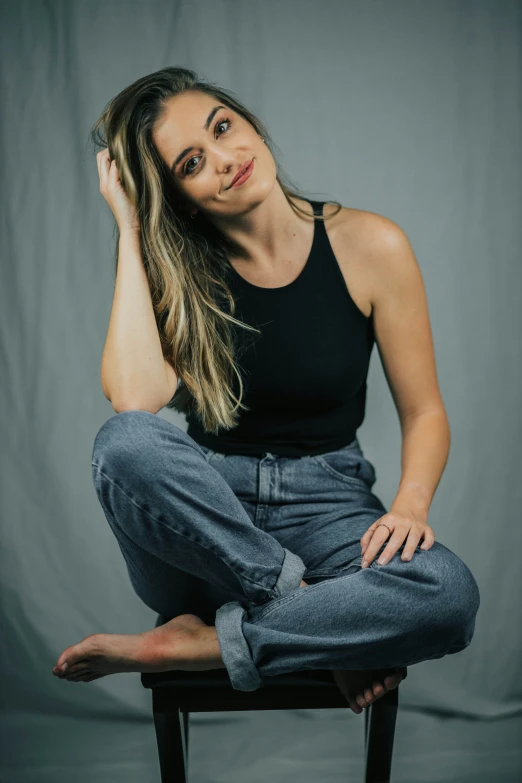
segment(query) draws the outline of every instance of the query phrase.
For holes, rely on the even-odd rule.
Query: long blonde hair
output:
[[[115,159],[122,185],[138,216],[141,248],[164,358],[172,365],[178,376],[178,387],[167,407],[184,414],[192,413],[198,417],[205,431],[217,434],[219,428],[230,429],[238,424],[238,408],[249,409],[242,401],[244,390],[240,369],[236,363],[239,345],[236,333],[231,324],[259,333],[259,329],[234,318],[235,302],[226,281],[230,267],[229,256],[237,255],[240,249],[199,212],[192,220],[174,177],[159,154],[152,140],[153,129],[165,108],[167,100],[187,90],[200,91],[213,97],[249,122],[264,140],[273,156],[274,145],[263,123],[230,92],[198,76],[194,71],[180,67],[168,67],[138,79],[109,101],[89,135],[95,147],[108,148],[111,159]],[[278,182],[294,212],[308,215],[290,197],[305,198],[289,181],[274,155]],[[117,269],[119,231],[116,224],[117,238],[114,259],[115,274]],[[234,376],[238,382],[238,397],[234,390]]]

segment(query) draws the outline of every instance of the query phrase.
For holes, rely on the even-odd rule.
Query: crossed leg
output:
[[[317,524],[319,540],[310,535],[294,538],[288,519],[281,530],[260,531],[252,526],[233,494],[196,450],[186,434],[155,416],[139,410],[115,416],[102,429],[102,434],[111,436],[98,456],[99,478],[106,472],[102,490],[106,510],[117,509],[111,524],[130,567],[148,590],[154,568],[149,569],[146,558],[150,556],[154,567],[160,562],[165,566],[163,587],[158,579],[154,585],[154,599],[146,603],[156,611],[164,611],[157,606],[169,592],[168,570],[178,562],[194,562],[193,551],[202,560],[194,572],[212,563],[222,588],[230,586],[253,600],[253,616],[248,625],[252,646],[257,652],[256,666],[265,655],[264,627],[257,610],[266,615],[266,606],[254,603],[269,595],[272,599],[267,634],[280,635],[280,651],[286,655],[285,635],[289,629],[295,632],[291,615],[280,610],[289,598],[303,616],[310,617],[324,609],[324,604],[295,599],[298,589],[288,593],[290,583],[304,562],[312,564],[310,572],[314,576],[313,559],[326,530]],[[52,673],[70,681],[90,681],[109,674],[126,671],[155,672],[177,669],[200,670],[225,667],[216,629],[197,614],[178,614],[162,626],[136,635],[93,634],[62,652]],[[344,654],[351,627],[358,622],[358,632],[372,633],[373,621],[368,622],[368,611],[372,605],[380,622],[381,590],[405,583],[402,573],[388,580],[385,575],[392,566],[391,562],[374,586],[376,591],[370,599],[364,586],[354,594],[346,591],[348,583],[341,579],[342,600],[358,598],[358,617],[342,611],[336,613],[334,629],[344,635],[333,659],[330,650],[324,649],[321,662],[355,660]],[[419,594],[422,600],[437,599],[430,607],[443,607],[448,594],[459,600],[451,582],[443,585],[449,567],[456,566],[460,576],[466,579],[454,555],[452,560],[440,560],[442,569],[437,577],[433,567],[428,574],[415,573],[424,583]],[[362,707],[372,696],[360,681],[366,653],[357,660],[357,672],[342,670],[338,684],[349,700]],[[325,567],[331,576],[341,573],[347,562],[354,562],[354,553],[334,543],[330,559],[325,559],[323,550],[318,568]],[[244,541],[253,565],[231,572],[231,565],[237,566],[234,546],[228,547],[230,530],[238,540]],[[468,591],[459,604],[449,608],[457,611],[456,625],[451,630],[455,636],[460,622],[469,628],[469,579],[465,585]],[[290,563],[282,580],[279,576],[276,586],[282,590],[279,599],[273,585],[283,553],[281,546],[286,547],[286,556]],[[347,547],[357,547],[360,536],[353,526],[346,525],[346,516],[338,536],[353,535]],[[321,594],[332,610],[336,610],[339,597],[337,585]],[[393,679],[382,685],[371,682],[373,697],[379,698],[387,687],[395,687]],[[268,675],[279,665],[277,650],[264,669]],[[342,508],[331,489],[324,484],[334,508]],[[232,459],[219,463],[225,470],[239,464]],[[198,549],[193,549],[189,537],[195,533],[199,536]],[[310,651],[304,644],[300,652],[308,664]],[[255,582],[244,577],[254,573],[254,567],[259,575]],[[319,597],[317,584],[312,586],[310,596]],[[320,504],[319,486],[313,490],[316,502]],[[403,564],[405,571],[415,566],[415,556],[412,562]],[[331,512],[326,521],[333,535]],[[296,520],[296,532],[302,531],[301,520]],[[403,617],[407,616],[407,603],[402,605]],[[306,552],[299,548],[304,542],[310,547]],[[299,503],[288,505],[299,513]],[[423,560],[430,559],[430,553],[424,551]],[[190,518],[191,528],[181,522]],[[241,474],[242,487],[248,483]],[[214,591],[217,585],[209,583],[209,588]],[[68,663],[65,673],[60,667]],[[223,530],[222,539],[215,538]],[[289,552],[296,555],[292,561]]]
[[[178,669],[190,671],[225,668],[221,655],[215,627],[208,625],[195,615],[183,614],[154,629],[135,635],[107,634],[93,634],[63,651],[52,671],[53,675],[71,682],[90,682],[110,674],[121,672],[158,672]],[[381,680],[373,679],[372,672],[332,670],[333,677],[353,712],[358,714],[371,703],[399,685],[403,678],[403,673],[393,670]],[[304,579],[300,586],[306,586]]]

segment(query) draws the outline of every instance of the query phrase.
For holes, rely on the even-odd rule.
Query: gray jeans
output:
[[[99,500],[122,552],[134,590],[147,606],[167,619],[189,612],[216,626],[221,655],[234,689],[250,692],[262,686],[264,677],[306,669],[378,669],[394,666],[406,666],[464,650],[472,639],[480,599],[476,580],[460,558],[437,540],[428,551],[417,548],[410,562],[401,560],[402,546],[384,567],[375,558],[369,568],[362,569],[360,540],[366,529],[387,510],[371,489],[376,479],[374,467],[363,455],[357,439],[344,448],[316,456],[284,457],[266,453],[259,457],[220,453],[201,447],[180,428],[153,413],[133,409],[112,416],[97,432],[92,455],[93,480]],[[310,586],[298,587],[303,578]]]

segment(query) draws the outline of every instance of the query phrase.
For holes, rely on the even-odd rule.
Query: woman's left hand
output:
[[[433,530],[426,522],[426,515],[406,509],[397,509],[387,513],[375,521],[368,529],[360,540],[363,557],[362,567],[368,567],[389,536],[388,543],[377,562],[382,566],[388,562],[406,540],[401,559],[406,562],[411,559],[419,542],[423,538],[422,550],[427,550],[433,545],[435,538]]]

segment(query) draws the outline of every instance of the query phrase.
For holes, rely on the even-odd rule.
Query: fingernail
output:
[[[378,561],[378,562],[380,565],[384,565],[386,562],[386,558],[382,558],[382,556]]]
[[[64,663],[61,667],[61,672],[64,672],[68,667],[68,663]]]
[[[368,566],[368,562],[367,560],[363,560],[362,565],[363,569],[364,568]]]

